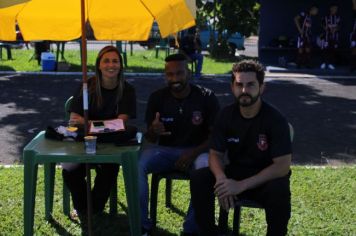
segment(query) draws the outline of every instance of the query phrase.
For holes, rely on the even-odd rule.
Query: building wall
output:
[[[266,50],[266,47],[269,47],[272,40],[280,36],[284,36],[295,41],[297,37],[298,33],[294,23],[294,17],[302,11],[307,11],[312,1],[302,0],[297,1],[293,0],[261,0],[259,43],[259,55],[261,62],[274,64],[278,61],[278,57],[285,55],[291,61],[295,50]],[[336,1],[339,6],[339,15],[341,16],[340,43],[340,48],[344,49],[345,52],[349,45],[349,37],[352,27],[353,22],[352,19],[352,0],[340,0]],[[322,32],[321,23],[321,17],[329,13],[329,5],[331,0],[317,0],[313,2],[319,5],[319,14],[313,18],[313,25],[312,29],[314,37],[318,36]]]

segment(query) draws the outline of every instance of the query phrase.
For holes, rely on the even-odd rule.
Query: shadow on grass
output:
[[[170,207],[168,207],[171,211],[177,214],[182,217],[185,217],[186,213],[172,204]]]
[[[12,67],[1,65],[0,66],[0,71],[14,71],[16,70]]]
[[[65,235],[70,236],[74,234],[69,233],[66,228],[63,227],[57,220],[52,217],[51,217],[48,222],[49,222],[54,229],[55,229],[59,236],[60,235]]]

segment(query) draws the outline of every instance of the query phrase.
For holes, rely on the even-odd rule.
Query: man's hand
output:
[[[70,126],[83,125],[84,123],[84,118],[78,114],[72,112],[70,115],[70,120],[69,118],[68,125]]]
[[[164,135],[169,135],[172,133],[167,131],[166,132],[164,125],[160,120],[160,113],[158,112],[156,112],[156,114],[155,118],[152,123],[151,126],[152,132],[155,132],[153,133],[159,136]]]
[[[221,198],[225,198],[229,196],[233,196],[237,195],[241,193],[247,189],[243,181],[238,181],[231,179],[227,179],[226,177],[225,179],[217,180],[215,185],[214,186],[215,190],[214,193],[218,196],[219,200]]]
[[[234,203],[237,198],[235,195],[230,195],[222,196],[217,188],[217,186],[221,186],[225,184],[227,182],[231,180],[232,179],[227,179],[225,175],[221,176],[216,178],[216,182],[214,186],[215,190],[215,194],[218,198],[219,204],[221,208],[228,212],[230,208],[234,208],[235,204]]]
[[[227,212],[229,212],[229,208],[230,209],[235,207],[235,202],[237,199],[237,197],[235,196],[227,196],[229,197],[222,198],[218,198],[219,203],[220,207],[224,209]]]
[[[181,171],[187,171],[191,164],[194,160],[196,156],[193,154],[192,150],[187,150],[189,151],[184,152],[181,156],[176,162],[175,164],[175,168]]]

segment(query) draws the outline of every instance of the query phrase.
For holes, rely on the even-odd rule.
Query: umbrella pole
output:
[[[82,55],[81,54],[82,62],[82,66],[83,88],[83,96],[84,116],[84,129],[85,135],[88,135],[88,97],[87,74],[87,50],[86,31],[85,8],[85,0],[81,0],[81,24],[82,32],[81,41],[82,51],[81,49]],[[91,179],[90,168],[88,162],[85,165],[86,172],[87,186],[86,190],[87,192],[87,205],[88,235],[91,236],[93,235],[92,230],[92,207],[91,184]]]

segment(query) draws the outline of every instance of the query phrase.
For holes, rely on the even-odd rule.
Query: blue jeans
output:
[[[196,79],[201,77],[201,73],[203,64],[203,55],[200,53],[192,53],[194,54],[189,54],[189,58],[190,56],[191,60],[196,61],[195,74]]]
[[[155,145],[148,145],[142,152],[140,156],[139,163],[139,184],[141,212],[141,225],[146,229],[152,229],[152,223],[148,216],[148,198],[149,194],[148,183],[148,174],[153,173],[165,172],[169,171],[173,171],[175,163],[180,157],[183,152],[190,148],[184,148],[170,147]],[[197,233],[197,228],[194,218],[194,212],[190,202],[186,217],[183,226],[183,232],[190,233]],[[206,167],[208,163],[208,153],[204,153],[199,155],[194,164],[191,168],[197,169],[198,168]]]

